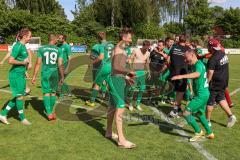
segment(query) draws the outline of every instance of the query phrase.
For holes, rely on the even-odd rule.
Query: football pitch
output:
[[[48,121],[44,113],[44,108],[42,100],[41,86],[40,79],[33,86],[28,79],[28,85],[32,90],[31,95],[25,98],[25,114],[28,120],[32,122],[32,126],[23,126],[19,121],[17,112],[14,108],[9,115],[9,119],[10,125],[0,124],[0,160],[29,160],[33,159],[68,160],[76,160],[80,159],[87,160],[135,160],[184,159],[230,159],[239,159],[240,155],[240,126],[238,121],[233,128],[226,128],[227,118],[221,107],[216,107],[213,113],[212,120],[212,127],[216,138],[212,140],[203,139],[199,142],[192,143],[188,142],[188,137],[194,134],[192,128],[188,127],[184,119],[169,119],[167,115],[171,109],[170,105],[163,105],[161,104],[157,107],[143,105],[143,111],[127,111],[125,114],[124,128],[127,139],[137,144],[137,148],[130,150],[119,149],[115,142],[104,138],[106,123],[106,116],[107,102],[99,100],[96,107],[92,108],[84,106],[84,100],[89,98],[91,84],[90,80],[86,80],[86,73],[89,66],[81,64],[72,71],[68,76],[66,80],[72,91],[73,96],[59,101],[56,107],[56,111],[58,119],[55,121]],[[240,55],[230,55],[230,73],[229,88],[232,95],[232,99],[235,105],[232,110],[239,120],[240,118],[239,103],[240,91]],[[6,63],[0,67],[0,108],[6,105],[11,96],[10,89],[8,83],[8,72],[11,66]],[[74,58],[84,61],[83,55],[75,55]],[[4,53],[0,52],[0,59],[4,57]],[[33,69],[28,73],[32,76]],[[41,78],[39,72],[38,78]],[[34,61],[36,57],[34,54]]]

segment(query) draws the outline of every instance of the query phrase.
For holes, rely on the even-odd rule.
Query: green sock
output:
[[[102,84],[101,89],[103,93],[106,93],[107,90],[107,86],[104,84]]]
[[[137,95],[137,105],[140,105],[140,103],[142,99],[143,91],[139,91]]]
[[[191,94],[190,89],[187,89],[184,94],[184,100],[189,101],[191,97]]]
[[[45,108],[47,115],[49,115],[53,112],[51,112],[51,107],[50,96],[43,96],[43,100]]]
[[[51,96],[50,99],[50,104],[51,108],[50,106],[51,110],[51,113],[53,113],[53,109],[56,103],[56,96]]]
[[[200,133],[201,131],[201,129],[197,123],[195,119],[192,115],[189,115],[184,117],[188,123],[188,124],[192,126],[195,132],[196,133]]]
[[[99,91],[95,89],[92,89],[92,93],[90,101],[92,102],[90,103],[94,103],[98,95]]]
[[[212,131],[208,124],[208,122],[205,115],[203,114],[199,115],[198,116],[198,117],[201,123],[206,131],[208,135],[212,133]]]
[[[134,92],[132,89],[130,89],[127,95],[129,99],[130,104],[132,105],[133,104],[133,100]]]
[[[65,83],[63,83],[61,87],[61,94],[67,94],[69,92],[69,88],[67,84]]]
[[[23,100],[20,100],[16,99],[16,104],[19,115],[19,117],[21,121],[25,119],[25,117],[23,109]]]
[[[1,113],[2,116],[7,116],[8,112],[16,105],[16,99],[14,98],[12,99],[11,99],[6,107],[6,108],[3,109]]]

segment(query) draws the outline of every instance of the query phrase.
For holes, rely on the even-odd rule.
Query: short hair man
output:
[[[220,42],[216,39],[210,39],[208,43],[208,49],[212,54],[212,55],[209,60],[207,65],[208,67],[208,76],[207,74],[208,81],[210,85],[209,89],[210,91],[210,97],[208,102],[207,111],[207,118],[209,122],[209,125],[211,125],[210,121],[211,117],[211,113],[212,113],[215,102],[219,104],[228,116],[228,120],[227,127],[232,127],[235,123],[237,118],[233,115],[225,98],[225,94],[224,93],[227,87],[228,87],[229,73],[228,63],[228,58],[227,56],[222,49]]]

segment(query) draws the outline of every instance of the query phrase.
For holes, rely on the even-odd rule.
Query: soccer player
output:
[[[170,72],[169,65],[170,64],[166,63],[162,71],[161,76],[161,81],[163,82],[162,89],[164,90],[167,83],[168,82],[170,82]],[[169,58],[170,51],[175,44],[174,43],[174,39],[170,37],[167,37],[165,40],[165,45],[166,45],[164,49],[164,53],[165,53],[164,57],[166,60],[166,62]],[[170,104],[174,104],[174,102],[176,98],[176,92],[174,91],[172,91],[166,95],[167,97],[167,101],[171,102],[170,103]],[[162,103],[164,103],[166,102],[162,100]]]
[[[158,97],[160,93],[159,92],[161,86],[160,80],[161,80],[165,81],[162,78],[162,74],[161,76],[162,71],[166,69],[165,66],[167,57],[166,53],[165,42],[161,40],[159,40],[157,44],[157,46],[150,54],[150,65],[151,77],[149,81],[150,86],[151,85],[154,85],[156,90],[154,95]],[[150,93],[151,95],[149,99],[153,104],[154,105],[158,105],[158,102],[156,98],[155,98],[153,102],[152,100],[153,93],[150,89]],[[163,85],[164,87],[164,84]]]
[[[14,107],[16,106],[19,114],[19,118],[20,118],[22,124],[27,125],[31,125],[31,124],[25,117],[23,109],[23,102],[24,104],[23,98],[25,94],[26,83],[25,74],[26,70],[28,66],[29,62],[27,51],[25,44],[29,42],[32,36],[32,34],[30,30],[26,28],[20,30],[19,35],[18,34],[19,39],[13,47],[10,57],[8,61],[12,66],[12,67],[9,72],[9,82],[12,93],[13,98],[9,101],[8,105],[1,112],[0,117],[0,121],[1,121],[5,124],[10,124],[7,120],[7,115],[10,110]]]
[[[191,127],[192,126],[195,132],[195,136],[189,139],[190,143],[196,141],[205,136],[205,134],[201,129],[196,121],[194,116],[196,116],[199,120],[203,126],[207,133],[207,138],[212,139],[214,138],[214,135],[211,129],[205,116],[206,107],[209,96],[208,83],[206,69],[204,64],[200,61],[197,58],[195,50],[189,49],[191,50],[187,50],[184,56],[189,65],[192,65],[192,73],[180,75],[173,76],[172,79],[173,80],[189,79],[193,79],[193,86],[194,96],[193,98],[184,110],[183,113],[185,119],[188,123]]]
[[[136,106],[135,106],[137,110],[142,111],[142,109],[140,105],[144,91],[146,90],[146,82],[145,84],[146,77],[146,73],[145,69],[147,69],[147,73],[150,74],[149,65],[150,59],[149,61],[150,53],[149,51],[148,51],[151,45],[149,41],[145,40],[143,43],[142,48],[139,48],[133,49],[131,57],[132,65],[134,66],[132,66],[135,71],[136,75],[135,82],[135,87],[132,86],[129,91],[130,97],[130,101],[129,110],[133,111],[133,103],[134,87],[138,88],[136,104]]]
[[[104,87],[102,86],[106,87],[106,86],[108,83],[108,79],[111,73],[111,59],[112,53],[114,49],[114,45],[110,42],[106,42],[103,44],[104,48],[104,57],[102,61],[102,64],[99,70],[98,71],[97,75],[95,79],[95,82],[94,83],[99,86]],[[105,92],[102,94],[105,94],[106,90],[106,88],[104,88],[103,92]]]
[[[170,77],[174,77],[172,76],[187,74],[188,72],[188,64],[185,62],[184,55],[187,49],[187,48],[185,45],[186,40],[184,35],[180,35],[182,36],[179,36],[178,44],[175,44],[170,51],[169,57],[170,63]],[[179,112],[181,112],[181,101],[183,100],[183,96],[187,88],[187,79],[183,79],[179,80],[173,81],[174,87],[174,91],[176,91],[176,96],[175,105],[173,109],[170,113],[170,116],[177,118],[179,117]]]
[[[170,37],[167,37],[165,40],[166,50],[167,48],[170,52],[170,50],[174,44],[174,39]],[[169,53],[169,52],[168,51],[168,53]]]
[[[93,84],[91,96],[90,100],[86,101],[86,105],[91,106],[89,107],[94,107],[95,105],[95,101],[99,92],[100,88],[101,87],[97,84],[95,82],[96,77],[98,72],[102,65],[102,61],[104,58],[104,47],[103,43],[107,42],[106,41],[106,36],[105,32],[100,32],[98,33],[99,43],[94,45],[92,48],[91,58],[94,59],[92,63],[93,63],[93,69],[92,71],[93,75],[93,79],[94,83]],[[103,88],[104,92],[106,89],[104,88],[105,86]],[[106,56],[105,58],[107,58]]]
[[[53,109],[56,102],[56,92],[58,88],[58,83],[61,85],[64,81],[64,73],[63,60],[63,56],[62,49],[58,48],[56,45],[58,37],[57,36],[53,34],[49,34],[49,44],[41,47],[42,48],[39,48],[37,56],[38,56],[35,66],[32,81],[33,84],[35,84],[37,75],[42,63],[41,82],[43,96],[43,100],[45,108],[46,113],[49,121],[57,119]],[[59,71],[61,76],[59,81]]]
[[[225,98],[225,91],[228,86],[229,74],[228,62],[228,58],[226,54],[222,50],[220,42],[216,39],[210,39],[208,43],[208,49],[210,53],[212,53],[211,57],[208,61],[208,80],[210,84],[210,97],[208,102],[207,111],[207,118],[209,122],[209,125],[211,125],[210,121],[211,117],[211,113],[212,113],[215,102],[219,104],[228,116],[228,120],[227,127],[231,127],[235,124],[236,120],[236,118],[231,111],[227,102]]]
[[[67,38],[67,36],[62,34],[60,36],[59,34],[58,40],[59,44],[57,45],[61,50],[62,48],[63,55],[63,59],[64,73],[64,77],[65,79],[67,75],[69,70],[70,62],[71,46],[66,42]],[[66,94],[69,96],[71,96],[68,85],[65,83],[64,83],[61,85],[60,94],[59,96],[62,97]]]
[[[27,65],[27,70],[30,70],[32,67],[32,51],[29,49],[27,49],[28,56],[29,62],[28,67]],[[6,60],[10,58],[12,50],[10,50],[4,57],[0,63],[0,66],[4,64]],[[26,84],[25,95],[29,95],[31,91],[31,90]],[[15,42],[13,43],[11,48],[13,48],[14,45],[19,41],[19,37],[17,36],[20,34],[17,34]],[[27,72],[26,70],[25,75],[28,80],[30,78],[28,73]]]
[[[123,114],[125,110],[124,108],[125,106],[125,100],[124,102],[125,97],[124,93],[126,85],[126,81],[133,84],[133,80],[129,77],[134,77],[135,73],[130,70],[131,69],[126,68],[127,62],[128,57],[125,49],[132,41],[132,33],[131,29],[127,28],[123,28],[125,29],[122,29],[120,34],[121,40],[116,46],[113,53],[112,62],[112,71],[109,83],[110,91],[110,107],[107,114],[107,127],[105,135],[106,138],[117,139],[118,139],[118,146],[122,148],[127,148],[127,149],[136,147],[136,145],[125,138],[123,131]],[[115,121],[117,130],[117,134],[112,133],[112,128],[113,120],[115,117]]]

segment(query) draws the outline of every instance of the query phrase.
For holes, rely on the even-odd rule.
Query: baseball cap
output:
[[[216,39],[211,39],[208,41],[209,47],[210,45],[213,49],[217,50],[221,50],[221,48],[219,44],[220,44],[220,41]]]

